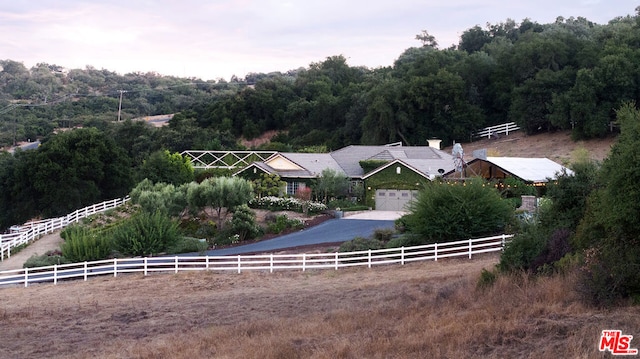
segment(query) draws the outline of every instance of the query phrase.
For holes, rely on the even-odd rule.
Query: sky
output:
[[[336,55],[343,55],[350,66],[364,66],[372,69],[391,65],[405,49],[422,45],[415,37],[424,30],[435,37],[442,49],[458,43],[461,33],[476,25],[497,24],[511,18],[519,23],[526,18],[542,24],[551,23],[558,17],[583,17],[601,25],[619,16],[635,15],[636,0],[416,0],[201,0],[46,0],[28,1],[0,0],[0,59],[22,62],[28,68],[42,62],[62,66],[69,69],[92,67],[124,74],[132,72],[156,72],[163,75],[198,78],[203,80],[230,79],[233,74],[241,78],[248,73],[266,73],[300,68]]]

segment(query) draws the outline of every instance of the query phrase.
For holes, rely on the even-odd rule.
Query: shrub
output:
[[[256,217],[254,212],[246,205],[235,207],[230,226],[231,231],[239,235],[239,241],[243,241],[254,238],[260,235],[262,229],[256,222]]]
[[[395,248],[415,246],[421,244],[421,239],[414,235],[410,234],[406,234],[392,239],[384,246],[387,248]]]
[[[182,237],[173,245],[167,248],[166,251],[167,254],[172,254],[189,253],[196,252],[200,254],[204,254],[208,248],[208,243],[199,239],[190,237]]]
[[[32,268],[57,265],[71,263],[64,257],[63,257],[59,251],[47,251],[44,255],[40,255],[34,254],[23,264],[23,268]]]
[[[531,271],[541,272],[544,267],[552,270],[554,264],[571,251],[569,240],[571,233],[568,229],[556,229],[551,235],[545,246],[539,255],[534,258],[531,263]]]
[[[374,230],[373,237],[378,240],[382,242],[386,242],[390,241],[394,233],[394,230],[386,228],[382,229],[378,229]]]
[[[372,249],[372,250],[384,248],[384,243],[377,239],[372,239],[361,237],[357,237],[349,241],[343,242],[340,246],[338,250],[340,252],[347,252],[362,251]]]
[[[420,191],[417,198],[409,207],[410,213],[404,216],[402,221],[407,231],[420,237],[422,243],[439,243],[494,234],[505,229],[508,224],[513,220],[514,209],[508,202],[503,199],[495,188],[487,185],[482,179],[471,179],[462,184],[452,184],[430,182],[425,185],[425,189]]]
[[[143,212],[130,218],[113,231],[113,237],[115,248],[124,254],[140,256],[155,254],[163,251],[175,244],[180,237],[178,224],[160,212],[151,213]]]
[[[283,197],[268,196],[260,198],[255,198],[249,202],[249,207],[254,208],[267,209],[273,211],[286,210],[302,212],[303,201],[292,197]],[[321,203],[315,202],[307,202],[309,213],[318,213],[327,210],[327,206]]]
[[[489,271],[483,268],[477,283],[477,288],[480,289],[485,289],[492,286],[495,282],[497,278],[497,275],[495,271]]]
[[[352,207],[357,205],[353,201],[346,199],[337,199],[329,201],[327,205],[329,209],[335,209],[340,208],[341,210],[345,210]]]
[[[194,235],[198,238],[204,238],[208,240],[212,239],[218,234],[217,225],[214,221],[208,220],[210,221],[205,221],[204,223],[200,223]]]
[[[285,215],[277,215],[274,222],[268,224],[268,232],[278,234],[283,232],[285,230],[290,228],[297,229],[301,229],[304,227],[304,223],[298,219],[290,219]]]
[[[65,231],[64,242],[61,246],[62,255],[71,262],[93,261],[107,258],[112,251],[113,246],[111,242],[104,234],[94,230],[89,230],[83,227],[73,226]]]
[[[509,272],[525,270],[531,270],[534,259],[541,255],[546,246],[547,242],[546,232],[538,225],[534,224],[525,224],[522,231],[514,236],[507,244],[501,256],[500,261],[497,266],[500,271],[505,272]]]

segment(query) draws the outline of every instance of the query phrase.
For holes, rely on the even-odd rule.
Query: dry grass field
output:
[[[522,131],[516,131],[507,136],[503,135],[498,139],[484,139],[461,144],[464,150],[465,157],[471,158],[473,150],[486,149],[488,156],[492,156],[523,157],[527,158],[540,157],[545,157],[561,164],[566,165],[572,161],[575,153],[583,151],[591,160],[600,161],[607,157],[610,151],[610,148],[617,138],[614,134],[608,137],[583,141],[572,141],[570,131],[559,131],[528,136]],[[442,149],[450,154],[452,146]]]
[[[370,358],[605,358],[596,348],[602,329],[621,329],[625,334],[640,335],[640,307],[627,307],[610,310],[598,310],[580,304],[577,293],[572,291],[573,275],[533,280],[523,276],[499,279],[489,290],[475,288],[481,268],[492,268],[498,257],[490,255],[469,260],[459,259],[360,269],[265,273],[257,272],[239,274],[203,272],[169,275],[106,277],[88,281],[0,289],[0,358]]]

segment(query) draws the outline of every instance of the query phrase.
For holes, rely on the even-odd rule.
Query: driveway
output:
[[[331,219],[311,228],[271,239],[236,247],[207,251],[207,255],[213,256],[228,255],[235,255],[239,254],[270,251],[294,247],[327,243],[338,243],[350,240],[356,237],[371,237],[376,229],[394,228],[395,219],[399,218],[404,213],[391,211],[366,211],[352,214],[347,214],[344,218],[338,219]]]

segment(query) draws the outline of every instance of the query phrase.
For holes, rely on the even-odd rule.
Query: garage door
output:
[[[376,190],[375,210],[398,211],[407,211],[406,205],[414,199],[417,195],[417,191],[407,190],[383,189]]]

